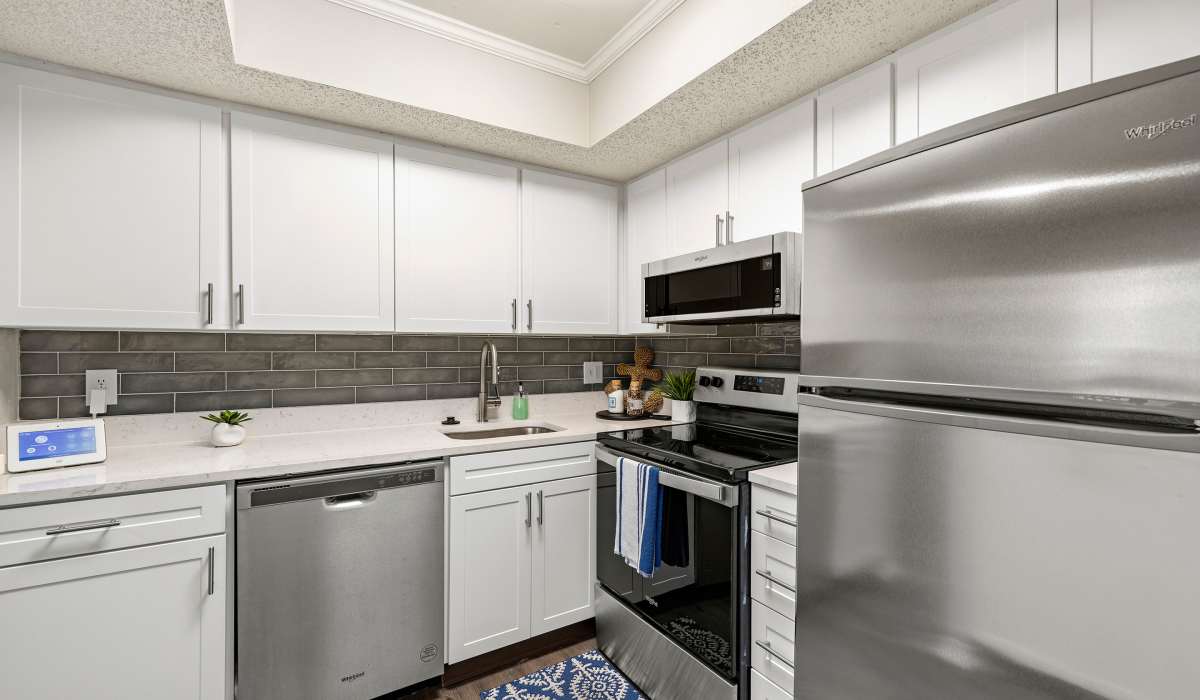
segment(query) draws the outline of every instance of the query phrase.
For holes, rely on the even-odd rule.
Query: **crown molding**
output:
[[[682,4],[686,0],[654,0],[648,4],[598,50],[583,67],[587,82],[591,82]]]
[[[584,64],[400,0],[326,0],[332,3],[413,29],[524,65],[586,84],[591,82],[601,73],[686,0],[654,0],[648,4],[613,36]]]

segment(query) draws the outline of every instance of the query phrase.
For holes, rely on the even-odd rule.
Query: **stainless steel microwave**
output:
[[[776,234],[644,264],[642,270],[644,293],[644,323],[701,324],[731,321],[785,320],[799,317],[802,251],[802,235],[794,232],[782,232]]]

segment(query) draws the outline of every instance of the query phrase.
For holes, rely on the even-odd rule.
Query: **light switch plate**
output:
[[[118,372],[114,369],[109,370],[85,370],[85,397],[90,395],[93,390],[104,390],[106,394],[106,402],[109,406],[117,404],[118,394]]]
[[[602,362],[589,361],[583,363],[583,384],[600,384],[603,380],[603,366]]]

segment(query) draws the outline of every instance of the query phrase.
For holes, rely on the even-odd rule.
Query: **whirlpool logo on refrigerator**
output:
[[[1197,121],[1197,114],[1194,113],[1186,117],[1178,119],[1169,119],[1158,122],[1125,129],[1124,133],[1128,142],[1140,139],[1153,140],[1169,132],[1195,126]]]

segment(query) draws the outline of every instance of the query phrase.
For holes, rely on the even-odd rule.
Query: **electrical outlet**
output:
[[[92,391],[101,390],[106,391],[106,404],[111,406],[117,404],[118,392],[118,372],[114,369],[109,370],[86,370],[85,377],[86,396],[90,398]]]
[[[583,363],[583,384],[600,384],[603,380],[603,366],[602,362],[594,362],[591,361]]]

